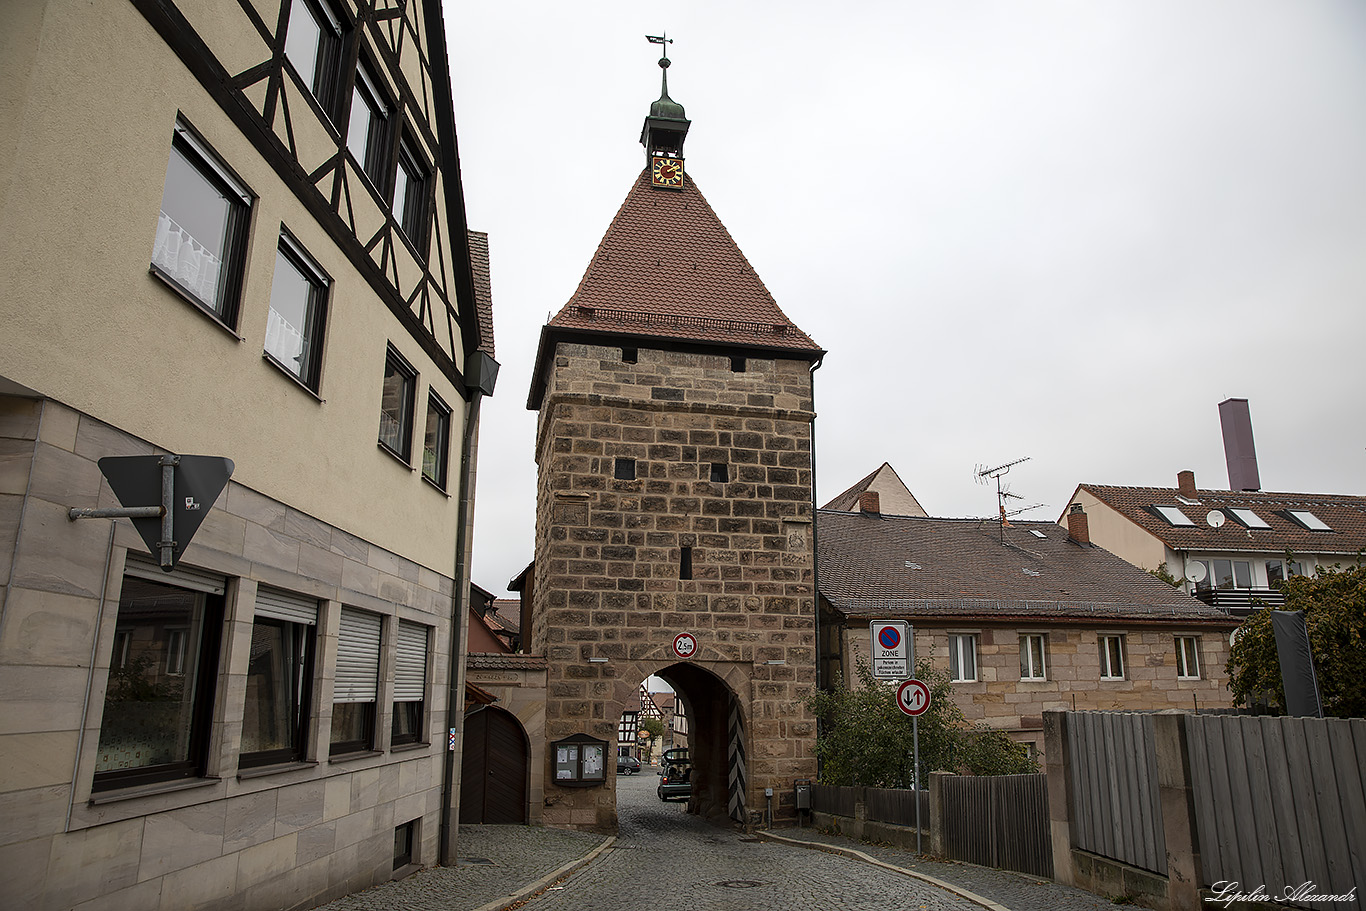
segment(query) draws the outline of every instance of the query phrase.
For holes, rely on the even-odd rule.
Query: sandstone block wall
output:
[[[1025,623],[990,627],[972,624],[945,626],[913,625],[917,659],[929,658],[936,669],[948,674],[951,633],[977,634],[977,682],[952,683],[955,701],[968,721],[1005,731],[1016,741],[1031,744],[1043,754],[1042,712],[1055,710],[1156,711],[1168,709],[1225,708],[1232,705],[1227,685],[1228,629],[1182,626],[1138,627],[1117,621],[1114,626],[1090,628]],[[1045,680],[1020,679],[1020,636],[1045,634]],[[1124,680],[1101,680],[1098,635],[1122,635],[1124,639]],[[1179,635],[1199,637],[1200,679],[1177,679],[1175,636]],[[844,667],[852,669],[856,660],[869,660],[869,630],[866,625],[844,629]]]
[[[540,413],[537,453],[539,472],[532,650],[548,658],[546,734],[551,741],[581,731],[612,742],[622,706],[645,676],[678,662],[670,645],[680,631],[696,635],[700,647],[689,663],[706,669],[740,700],[745,720],[750,768],[747,806],[759,809],[765,786],[790,794],[793,777],[814,777],[814,722],[801,700],[815,680],[815,610],[811,464],[812,404],[808,363],[748,358],[742,366],[720,355],[638,349],[634,363],[623,359],[622,348],[561,343],[556,351]],[[614,826],[612,789],[558,789],[548,772],[546,823]],[[618,460],[634,460],[634,479],[618,477]],[[690,705],[694,716],[707,712],[724,715],[724,705]]]
[[[151,445],[56,402],[0,397],[0,580],[0,765],[0,908],[97,910],[303,908],[392,878],[395,826],[417,820],[416,863],[436,863],[442,790],[452,580],[241,485],[230,482],[186,551],[183,563],[229,579],[205,778],[93,793],[92,784],[126,554],[144,552],[144,543],[127,520],[67,520],[69,506],[119,506],[96,466],[100,456],[153,454]],[[238,764],[255,593],[264,584],[318,599],[320,610],[305,763],[254,769],[239,778]],[[381,667],[392,665],[392,629],[398,618],[429,625],[427,743],[390,746],[392,679],[380,680],[374,752],[328,761],[337,625],[343,604],[381,614],[388,639]]]

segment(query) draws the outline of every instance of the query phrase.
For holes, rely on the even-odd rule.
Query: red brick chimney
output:
[[[1194,472],[1190,470],[1184,470],[1177,473],[1177,479],[1178,493],[1182,496],[1192,499],[1196,499],[1197,491]]]
[[[1078,544],[1090,544],[1088,516],[1084,513],[1081,504],[1072,504],[1067,517],[1069,537]]]
[[[865,491],[860,494],[858,503],[860,512],[871,514],[880,514],[880,499],[879,494],[875,491]]]

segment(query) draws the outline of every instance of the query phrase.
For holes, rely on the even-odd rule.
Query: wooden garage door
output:
[[[527,779],[529,764],[528,744],[518,721],[507,712],[489,706],[467,717],[462,765],[460,822],[471,824],[522,824],[526,822]]]

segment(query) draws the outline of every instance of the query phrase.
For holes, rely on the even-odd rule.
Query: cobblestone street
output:
[[[782,844],[759,842],[732,829],[716,827],[686,813],[683,803],[659,801],[654,790],[658,779],[648,771],[618,781],[619,838],[596,862],[526,903],[525,910],[654,908],[739,911],[786,908],[883,911],[980,911],[980,906],[940,889],[901,875],[838,856]]]
[[[656,770],[646,767],[640,774],[618,778],[619,836],[614,840],[593,834],[524,826],[462,826],[460,862],[456,867],[431,869],[324,905],[324,911],[493,911],[514,904],[518,896],[530,896],[519,908],[528,911],[623,911],[643,908],[691,911],[739,911],[810,908],[856,911],[1099,911],[1121,911],[1120,907],[1096,895],[1034,877],[964,864],[920,859],[910,852],[886,846],[862,844],[807,828],[776,830],[775,835],[862,856],[850,857],[746,836],[733,829],[713,826],[687,813],[683,803],[658,800]],[[878,863],[945,882],[945,889]]]

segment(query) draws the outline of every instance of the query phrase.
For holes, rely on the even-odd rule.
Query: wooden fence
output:
[[[815,811],[852,818],[857,815],[856,807],[860,804],[864,805],[865,819],[870,822],[877,822],[914,828],[916,824],[916,808],[913,789],[886,789],[844,786],[813,785],[812,791],[813,807]],[[928,830],[930,823],[930,807],[928,791],[919,791],[921,801],[920,816],[922,827]]]
[[[1044,773],[988,777],[947,776],[942,779],[942,807],[945,847],[950,859],[1053,878],[1053,863],[1048,811],[1047,777]]]
[[[1187,742],[1203,885],[1232,881],[1247,885],[1264,884],[1273,896],[1281,889],[1312,881],[1318,894],[1344,894],[1357,885],[1357,907],[1366,888],[1366,720],[1216,716],[1187,716]],[[1292,900],[1289,904],[1324,907]]]
[[[1158,791],[1153,719],[1151,714],[1100,712],[1069,712],[1067,749],[1071,758],[1074,815],[1070,822],[1075,847],[1166,876],[1167,860]]]
[[[1046,774],[987,777],[943,776],[943,797],[939,819],[932,819],[930,790],[918,791],[921,828],[925,832],[943,831],[945,850],[952,859],[1049,877],[1053,875],[1052,851],[1049,831]],[[886,789],[816,785],[812,788],[813,810],[838,816],[914,829],[917,823],[916,792],[908,789]]]

